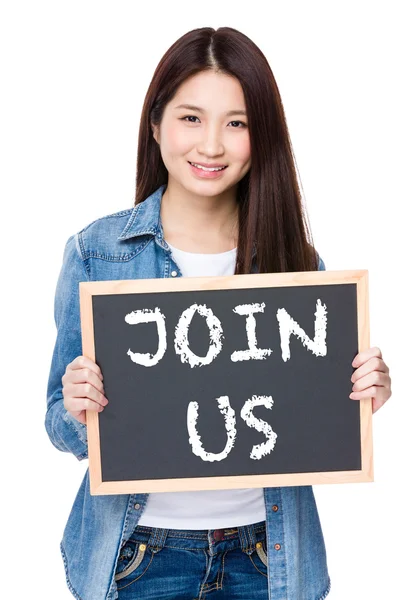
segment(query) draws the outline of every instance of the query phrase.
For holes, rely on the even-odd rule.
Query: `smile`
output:
[[[215,167],[207,168],[209,167],[204,167],[196,163],[191,162],[189,161],[190,164],[195,167],[205,171],[219,171],[223,170],[228,167],[227,166],[219,167]]]

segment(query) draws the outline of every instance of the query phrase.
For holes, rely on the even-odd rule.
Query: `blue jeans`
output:
[[[266,543],[266,522],[262,521],[251,525],[234,528],[214,530],[184,530],[155,528],[138,525],[133,534],[121,549],[116,571],[116,577],[119,600],[268,600],[267,548]]]

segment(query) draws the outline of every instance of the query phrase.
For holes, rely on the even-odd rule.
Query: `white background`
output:
[[[315,486],[315,490],[326,541],[333,587],[329,600],[413,598],[414,538],[413,451],[413,298],[413,172],[414,156],[413,25],[409,2],[256,1],[249,6],[236,2],[163,3],[70,1],[2,2],[0,18],[1,86],[1,135],[2,355],[1,416],[2,473],[1,518],[2,572],[1,597],[69,600],[59,548],[62,531],[87,464],[54,449],[45,432],[46,385],[55,336],[52,301],[66,238],[100,216],[133,206],[138,125],[144,96],[158,61],[170,45],[187,30],[203,26],[231,26],[244,32],[261,48],[273,69],[283,100],[316,245],[329,270],[361,268],[369,270],[371,345],[379,345],[392,374],[393,397],[374,417],[375,483]]]

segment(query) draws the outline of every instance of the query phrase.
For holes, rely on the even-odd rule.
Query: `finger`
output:
[[[88,398],[104,406],[108,405],[108,399],[98,390],[90,383],[80,383],[69,385],[65,391],[69,397],[78,398]]]
[[[388,368],[382,359],[377,357],[373,357],[364,363],[359,368],[354,371],[351,377],[351,381],[354,382],[366,375],[372,371],[377,371],[385,373],[389,372]]]
[[[382,358],[382,353],[378,347],[373,347],[358,353],[355,357],[351,365],[356,368],[360,367],[362,364],[371,358],[374,357]]]
[[[103,406],[94,401],[89,398],[83,397],[72,397],[68,403],[68,407],[64,407],[70,412],[76,412],[80,411],[89,410],[97,412],[102,412],[105,408]]]
[[[79,412],[81,413],[75,413],[77,414],[73,415],[79,422],[86,425],[86,412],[84,411]]]
[[[86,367],[85,368],[73,370],[68,371],[62,378],[62,383],[66,385],[82,383],[89,383],[97,389],[103,394],[105,394],[103,382],[98,376],[95,372]]]
[[[375,397],[372,400],[372,413],[374,413],[385,404],[388,399],[389,396],[379,398]]]
[[[377,371],[373,371],[368,374],[362,377],[353,384],[352,389],[353,392],[359,392],[364,390],[372,386],[386,386],[389,380],[389,376],[384,373]]]
[[[352,392],[349,397],[353,400],[360,400],[370,398],[372,399],[372,409],[375,404],[379,406],[384,404],[390,395],[388,389],[382,386],[372,386],[359,392]]]
[[[92,360],[85,356],[82,355],[75,358],[67,367],[67,369],[72,370],[88,368],[94,372],[100,379],[104,379],[103,378],[100,367]]]
[[[85,410],[79,411],[74,411],[68,410],[68,413],[81,423],[86,424],[86,412]]]

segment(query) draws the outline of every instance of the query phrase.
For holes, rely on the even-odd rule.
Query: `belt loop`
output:
[[[238,527],[238,530],[241,546],[242,551],[250,555],[255,551],[256,538],[255,529],[253,524],[249,525]]]
[[[153,527],[151,533],[148,543],[148,548],[152,550],[154,553],[160,551],[164,547],[166,539],[168,535],[169,529],[157,528]]]
[[[239,527],[238,528],[238,532],[242,551],[249,554],[253,552],[251,551],[250,550],[250,544],[247,533],[247,526],[241,526]]]
[[[239,526],[238,528],[238,532],[241,548],[242,551],[245,552],[247,547],[247,543],[246,536],[244,530],[244,526]]]
[[[254,551],[256,546],[256,534],[254,524],[251,524],[247,526],[247,530],[250,541],[250,546],[249,551]]]

